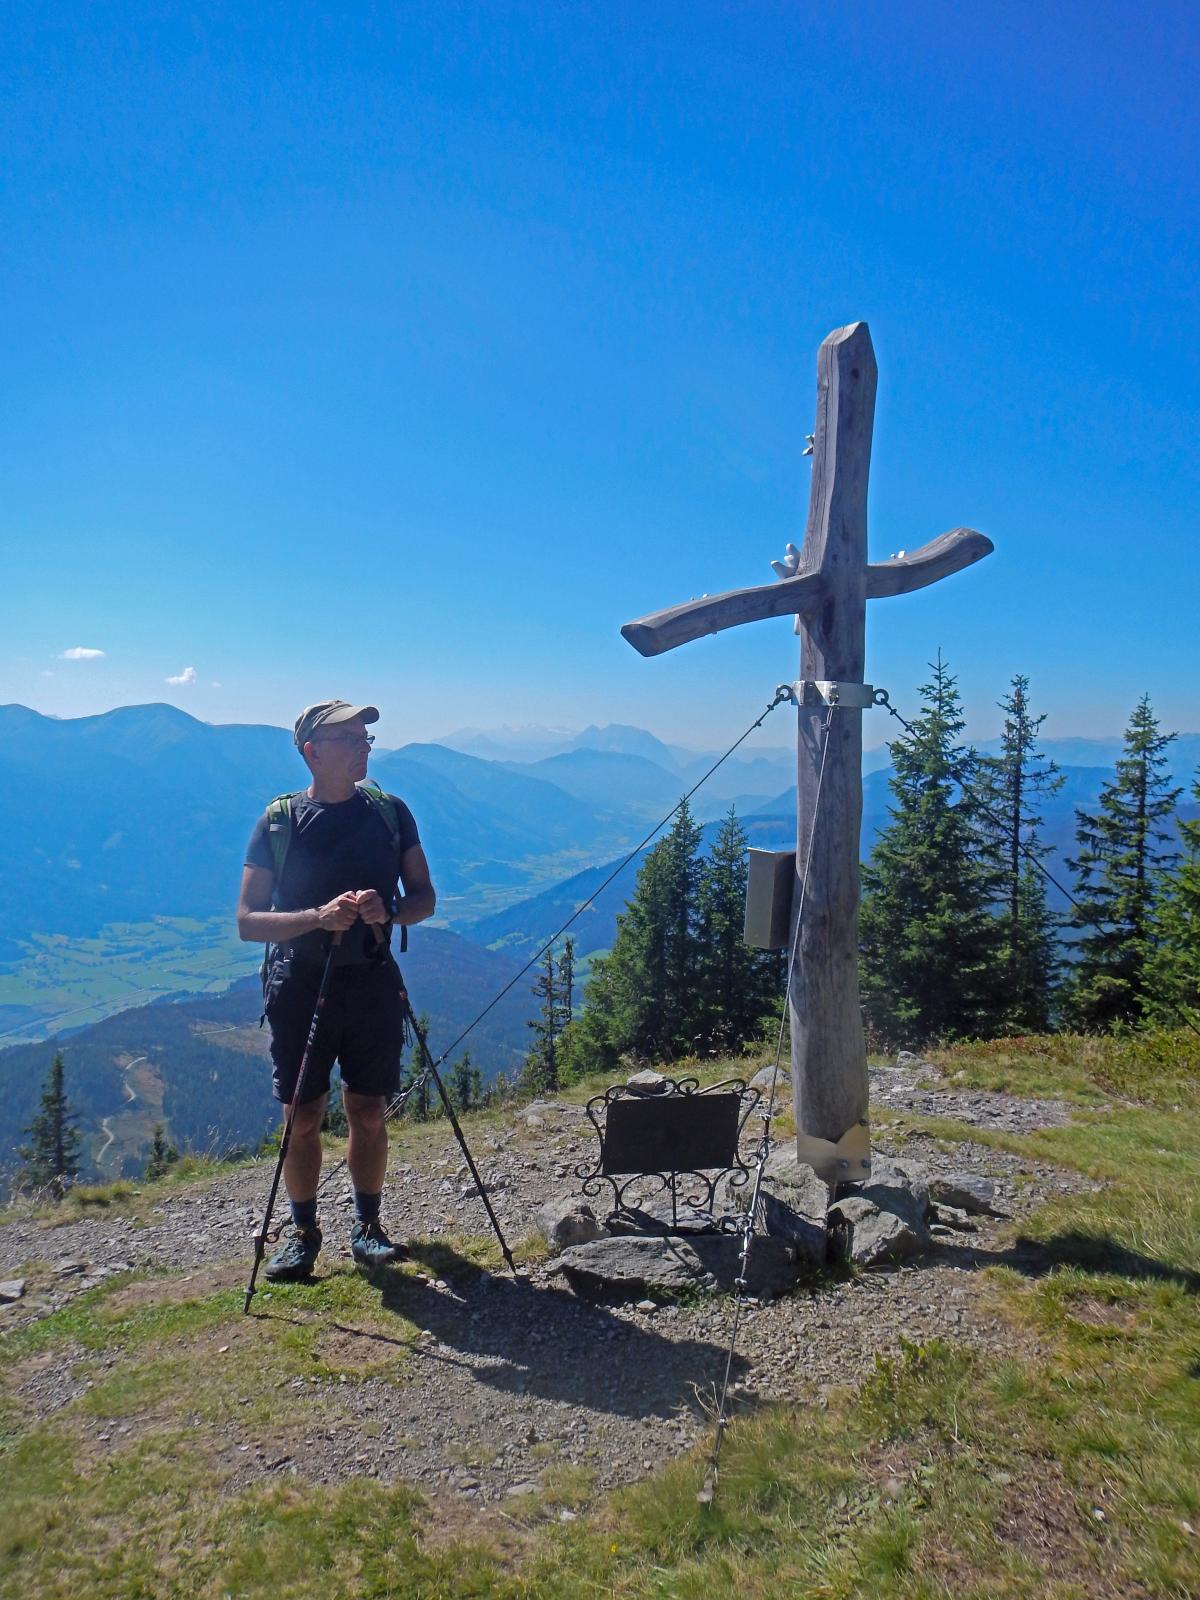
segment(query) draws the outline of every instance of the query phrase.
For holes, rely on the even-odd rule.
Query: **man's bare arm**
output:
[[[281,943],[315,931],[339,932],[348,929],[358,917],[354,892],[341,895],[321,906],[303,910],[281,912],[271,910],[274,875],[269,869],[246,865],[243,872],[236,917],[239,936],[245,942]]]
[[[401,860],[400,879],[404,892],[392,921],[396,925],[411,926],[433,916],[436,906],[436,895],[431,881],[428,864],[422,847],[418,844],[406,850]]]

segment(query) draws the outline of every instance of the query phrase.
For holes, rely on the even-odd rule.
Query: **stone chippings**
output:
[[[701,1292],[660,1304],[636,1291],[615,1305],[579,1297],[564,1286],[564,1278],[536,1268],[524,1282],[469,1273],[451,1282],[428,1274],[399,1276],[390,1303],[421,1331],[399,1377],[370,1374],[355,1382],[297,1377],[282,1384],[270,1437],[237,1424],[207,1438],[199,1415],[191,1419],[199,1442],[228,1473],[231,1490],[287,1473],[322,1484],[358,1476],[416,1483],[433,1493],[503,1505],[508,1496],[538,1492],[546,1470],[579,1469],[600,1489],[636,1479],[709,1437],[708,1403],[723,1371],[733,1311],[728,1297]],[[934,1140],[915,1133],[905,1140],[899,1166],[918,1160],[928,1187],[932,1237],[923,1255],[845,1280],[808,1275],[799,1291],[744,1307],[733,1377],[736,1404],[810,1402],[873,1371],[876,1353],[897,1350],[900,1339],[954,1338],[996,1356],[1009,1350],[1012,1335],[977,1294],[978,1267],[1011,1257],[1011,1223],[1053,1196],[1099,1186],[1082,1176],[968,1142],[945,1154]],[[142,1225],[121,1217],[85,1217],[56,1226],[20,1216],[0,1226],[0,1282],[25,1281],[24,1296],[0,1304],[0,1381],[27,1414],[46,1417],[72,1405],[121,1354],[63,1346],[5,1368],[3,1332],[45,1316],[88,1288],[138,1269],[170,1267],[164,1286],[194,1281],[200,1293],[245,1278],[271,1168],[261,1162],[172,1194]],[[548,1201],[585,1218],[573,1170],[594,1152],[592,1130],[580,1108],[543,1100],[533,1117],[517,1113],[503,1137],[475,1136],[472,1148],[509,1241],[545,1232]],[[401,1238],[486,1232],[486,1217],[453,1142],[418,1164],[406,1160],[404,1131],[393,1148],[386,1220]],[[918,1060],[872,1072],[876,1102],[1013,1131],[1029,1127],[1029,1102],[930,1085],[937,1073]],[[340,1179],[324,1200],[325,1262],[348,1260],[350,1193]],[[117,1451],[132,1437],[129,1420],[78,1415],[78,1425],[97,1451]],[[813,1211],[779,1158],[765,1185],[772,1206],[789,1205],[814,1228]],[[1066,1120],[1068,1108],[1042,1101],[1037,1125]],[[252,1335],[241,1322],[216,1330],[214,1344]],[[988,1184],[988,1210],[954,1202],[985,1197],[978,1183],[968,1192],[963,1176]],[[883,1174],[887,1148],[876,1153],[873,1183]]]

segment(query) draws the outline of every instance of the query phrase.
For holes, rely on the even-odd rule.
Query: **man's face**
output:
[[[329,778],[357,782],[366,776],[371,740],[365,724],[360,717],[328,727],[318,727],[312,739],[307,742],[306,750],[311,750],[310,764],[314,770]]]

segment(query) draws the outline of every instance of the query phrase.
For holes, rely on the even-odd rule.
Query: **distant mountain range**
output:
[[[303,785],[306,775],[287,730],[263,726],[206,724],[169,705],[131,706],[93,717],[59,720],[12,704],[0,708],[0,782],[8,804],[0,864],[0,1028],[16,1023],[29,1032],[38,1015],[70,1010],[60,994],[52,1006],[39,1000],[39,951],[30,936],[97,937],[96,960],[103,959],[104,929],[154,918],[231,918],[246,838],[267,798]],[[439,891],[439,924],[515,955],[536,948],[605,874],[705,772],[717,756],[668,744],[640,728],[616,725],[569,734],[555,730],[459,731],[444,742],[411,744],[373,756],[372,775],[411,804],[418,821]],[[790,749],[760,749],[735,754],[698,792],[692,806],[703,823],[734,805],[756,844],[786,848],[795,825],[794,756]],[[1047,841],[1061,854],[1073,848],[1075,806],[1093,806],[1121,747],[1115,738],[1045,740],[1046,753],[1063,763],[1067,783],[1044,805]],[[579,930],[580,954],[606,948],[635,877],[632,867],[586,916]],[[888,771],[866,762],[862,844],[866,854],[889,811]],[[1189,783],[1200,759],[1200,735],[1186,733],[1167,748],[1173,774],[1189,790],[1181,814],[1194,815]]]
[[[223,994],[135,1007],[48,1043],[19,1045],[0,1052],[0,1173],[15,1165],[15,1153],[33,1117],[54,1047],[63,1050],[67,1094],[84,1138],[85,1175],[111,1177],[143,1170],[155,1124],[161,1122],[180,1149],[224,1151],[232,1145],[255,1146],[279,1115],[271,1094],[267,1033],[258,1027],[262,997],[257,980],[251,978]],[[508,953],[494,952],[443,929],[415,929],[403,970],[415,1011],[428,1016],[431,1047],[440,1054],[518,970],[520,962]],[[528,979],[500,1001],[472,1034],[466,1048],[487,1079],[518,1070],[528,1047],[527,1019],[535,1010]]]

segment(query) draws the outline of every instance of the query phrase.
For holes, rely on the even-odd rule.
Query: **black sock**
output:
[[[317,1225],[317,1199],[313,1199],[305,1201],[290,1200],[292,1220],[295,1226],[302,1229],[310,1231],[315,1229]]]
[[[354,1193],[354,1206],[356,1219],[363,1224],[368,1224],[379,1219],[381,1205],[381,1193],[368,1193],[355,1188]]]

